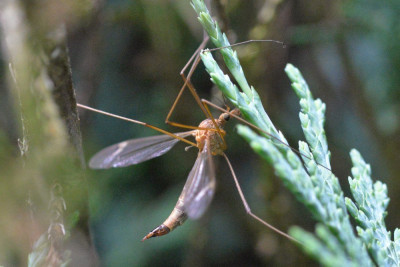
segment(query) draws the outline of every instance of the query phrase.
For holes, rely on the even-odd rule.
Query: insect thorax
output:
[[[212,155],[222,155],[224,150],[226,149],[226,145],[218,132],[213,130],[197,130],[195,133],[196,142],[200,151],[202,151],[205,145],[206,140],[209,139],[210,150]],[[217,129],[211,119],[206,119],[200,123],[199,127],[203,128],[212,129]],[[222,129],[226,121],[217,119],[215,121],[223,137],[227,133]]]

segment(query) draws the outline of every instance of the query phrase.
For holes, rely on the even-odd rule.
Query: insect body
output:
[[[231,164],[225,153],[226,145],[224,138],[225,134],[223,127],[228,120],[233,117],[287,146],[290,146],[273,135],[255,126],[239,117],[240,113],[238,109],[227,111],[222,109],[210,102],[200,98],[190,80],[192,74],[200,60],[200,53],[208,41],[208,37],[206,35],[202,43],[182,70],[181,75],[184,82],[164,122],[173,126],[192,129],[190,131],[173,134],[159,128],[140,121],[130,119],[89,107],[78,103],[79,107],[109,116],[118,118],[151,128],[164,134],[150,137],[128,140],[108,147],[100,151],[90,160],[89,167],[96,169],[105,169],[113,167],[122,167],[140,163],[167,153],[179,140],[200,149],[194,165],[189,174],[182,192],[174,209],[168,218],[160,225],[143,238],[142,241],[152,237],[164,235],[183,224],[187,218],[196,219],[202,215],[210,203],[215,191],[215,174],[212,156],[221,155],[225,158],[230,170],[243,205],[247,214],[267,227],[293,241],[298,241],[263,220],[252,212],[245,198]],[[170,121],[171,116],[182,94],[187,86],[204,114],[208,119],[202,121],[198,127],[189,126]],[[218,119],[214,120],[208,109],[209,105],[223,112]],[[184,73],[192,61],[193,63],[187,78]],[[191,135],[195,137],[196,143],[185,139]],[[237,44],[237,45],[256,41],[252,40]]]
[[[230,113],[235,114],[237,117],[240,113],[238,109],[234,109],[229,113],[222,113],[219,118],[215,121],[217,129],[211,119],[206,119],[200,123],[199,128],[205,128],[209,130],[197,130],[193,131],[193,135],[195,136],[199,153],[195,163],[188,177],[182,192],[174,209],[168,218],[159,226],[152,231],[141,240],[143,241],[149,238],[167,234],[178,226],[182,225],[187,218],[197,219],[202,215],[210,203],[215,191],[215,173],[211,155],[222,155],[226,147],[223,137],[226,132],[222,129],[224,125],[230,118]]]
[[[209,205],[215,192],[215,175],[214,166],[212,160],[212,155],[223,155],[226,145],[224,140],[225,132],[223,128],[225,124],[230,118],[232,113],[237,116],[241,114],[237,108],[227,113],[222,113],[217,120],[207,119],[201,122],[198,129],[170,135],[163,135],[134,139],[122,142],[108,147],[102,150],[92,157],[89,163],[90,167],[96,169],[105,169],[113,167],[121,167],[139,163],[162,155],[169,151],[179,140],[175,136],[182,138],[192,135],[196,138],[196,146],[199,150],[198,156],[192,169],[189,174],[182,192],[170,216],[160,225],[143,238],[142,241],[152,237],[164,235],[168,233],[184,223],[187,218],[196,219],[202,216]]]

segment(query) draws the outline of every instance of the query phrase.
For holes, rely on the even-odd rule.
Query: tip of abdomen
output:
[[[153,230],[148,234],[140,241],[144,242],[143,241],[153,237],[161,236],[169,233],[170,231],[170,229],[166,226],[163,224],[162,224]]]

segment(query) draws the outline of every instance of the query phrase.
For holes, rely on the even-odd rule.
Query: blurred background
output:
[[[326,103],[326,132],[332,156],[332,169],[349,197],[347,178],[350,174],[351,165],[349,154],[350,148],[356,148],[371,165],[373,177],[387,183],[391,200],[388,211],[387,224],[391,230],[399,226],[400,215],[396,212],[400,204],[400,158],[399,154],[400,144],[400,1],[354,0],[333,2],[314,0],[261,1],[261,0],[211,1],[211,11],[232,43],[254,39],[272,39],[285,42],[286,48],[274,43],[259,43],[238,47],[237,51],[249,83],[254,86],[262,98],[266,110],[275,124],[285,135],[292,146],[297,147],[298,140],[304,140],[298,118],[299,104],[283,68],[290,62],[301,70],[315,97]],[[102,266],[270,266],[313,264],[289,241],[264,227],[246,215],[228,168],[222,158],[215,157],[218,186],[213,202],[204,216],[199,221],[188,221],[169,235],[140,242],[143,236],[163,222],[173,209],[197,154],[196,149],[185,150],[185,144],[179,144],[166,155],[135,166],[99,171],[88,170],[90,223],[91,234]],[[203,39],[203,32],[189,1],[157,0],[148,1],[110,0],[92,2],[89,11],[68,21],[68,45],[72,71],[78,102],[95,108],[152,124],[172,132],[183,131],[163,123],[183,83],[179,73]],[[296,224],[313,232],[314,222],[307,210],[298,204],[275,175],[273,169],[254,154],[247,144],[235,132],[236,121],[232,120],[227,127],[227,152],[253,212],[283,231]],[[150,129],[79,109],[86,160],[106,146],[129,139],[158,134]],[[7,103],[9,98],[4,78],[8,64],[4,59],[0,71],[1,107],[0,124],[3,138],[13,145],[18,134]],[[191,125],[198,125],[205,117],[187,90],[170,120]],[[200,63],[191,80],[201,97],[223,106],[224,102]],[[14,148],[10,145],[0,147],[1,160],[8,161]],[[210,42],[207,47],[214,48]]]

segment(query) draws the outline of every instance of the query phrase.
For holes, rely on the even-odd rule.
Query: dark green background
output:
[[[327,104],[326,132],[332,154],[332,168],[347,195],[351,164],[348,154],[351,148],[357,148],[371,165],[373,177],[387,183],[391,200],[387,222],[390,230],[399,225],[397,208],[400,204],[399,193],[400,103],[400,5],[398,1],[303,1],[244,1],[234,0],[213,4],[211,11],[227,31],[231,43],[253,39],[273,39],[283,41],[287,44],[285,49],[275,43],[254,44],[238,48],[246,76],[262,97],[265,108],[275,124],[285,135],[292,146],[296,147],[298,140],[304,140],[298,119],[299,105],[283,70],[287,63],[292,63],[301,70],[315,96]],[[204,216],[199,221],[189,221],[167,236],[142,242],[141,238],[165,219],[173,208],[196,157],[196,149],[184,150],[185,144],[179,144],[171,151],[162,157],[131,167],[100,171],[91,171],[88,177],[92,235],[103,266],[223,266],[294,265],[311,264],[295,245],[262,226],[246,215],[228,169],[222,158],[216,158],[218,186],[213,202]],[[116,114],[146,122],[170,131],[182,131],[164,124],[165,117],[183,83],[179,76],[180,71],[202,40],[202,30],[188,1],[137,1],[120,0],[100,2],[90,15],[70,24],[68,43],[78,102]],[[227,128],[227,152],[253,211],[270,223],[285,231],[294,224],[312,231],[315,223],[306,209],[297,203],[273,173],[273,169],[255,155],[244,141],[236,135],[234,125],[238,123],[233,120]],[[158,134],[144,127],[85,111],[80,109],[83,143],[87,159],[103,147],[128,139]],[[205,117],[187,91],[171,120],[196,126]],[[191,79],[200,96],[223,106],[223,101],[215,90],[201,63]],[[3,130],[12,138],[13,124],[3,112],[0,121]]]

